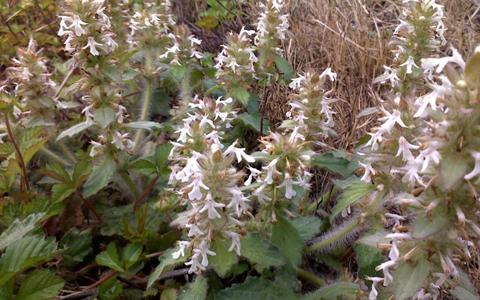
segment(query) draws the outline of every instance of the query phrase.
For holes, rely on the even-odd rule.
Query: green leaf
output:
[[[15,148],[13,144],[9,142],[3,142],[5,143],[0,143],[0,157],[3,158],[7,157],[11,154],[15,152]]]
[[[39,300],[50,299],[54,298],[59,294],[62,289],[64,285],[63,279],[55,275],[55,273],[44,269],[35,270],[28,274],[25,280],[21,286],[19,291],[15,298],[17,300]]]
[[[177,245],[177,247],[169,250],[160,257],[160,264],[156,267],[155,271],[151,274],[147,285],[147,289],[151,287],[154,283],[163,273],[163,272],[171,269],[175,267],[176,265],[183,264],[187,259],[190,254],[191,250],[185,248],[185,256],[180,255],[177,259],[173,258],[172,254],[181,248]]]
[[[249,98],[247,106],[247,109],[248,113],[255,113],[259,112],[259,103],[260,99],[258,97],[251,93],[249,93]]]
[[[359,113],[356,116],[357,119],[361,117],[377,113],[380,111],[375,107],[370,107],[363,110]]]
[[[272,235],[270,241],[273,245],[277,246],[280,251],[293,265],[297,266],[301,264],[302,251],[306,245],[299,233],[291,223],[284,218],[278,215],[278,223],[273,226]]]
[[[94,169],[92,173],[86,182],[84,186],[83,196],[86,198],[96,193],[103,188],[107,186],[115,172],[116,168],[115,163],[112,156],[107,155],[102,163]]]
[[[170,98],[167,93],[166,93],[161,89],[155,89],[152,95],[152,105],[151,109],[152,113],[161,115],[162,116],[170,116]]]
[[[348,187],[344,190],[343,194],[339,196],[337,205],[333,208],[331,218],[333,218],[337,215],[342,211],[362,198],[366,195],[375,190],[375,186],[369,183],[359,182]]]
[[[72,180],[74,184],[75,187],[77,187],[86,180],[87,180],[89,175],[92,171],[93,167],[92,164],[86,161],[79,161],[75,166],[74,172],[73,173]]]
[[[46,165],[47,170],[52,171],[51,173],[45,175],[48,175],[46,176],[53,175],[51,177],[63,183],[66,183],[71,184],[72,182],[70,176],[64,168],[58,163],[53,163],[51,164],[47,164],[47,167]],[[57,176],[54,175],[56,174]]]
[[[29,267],[41,261],[43,261],[63,251],[57,251],[57,245],[54,238],[45,239],[39,236],[28,236],[17,241],[10,245],[0,259],[0,287],[4,283],[16,273]]]
[[[465,66],[465,76],[467,80],[467,83],[471,89],[480,89],[480,52],[476,51],[475,51],[474,55],[468,60]]]
[[[57,137],[56,141],[58,141],[65,137],[72,137],[77,134],[81,132],[82,132],[90,127],[95,124],[91,123],[87,124],[86,122],[82,122],[82,123],[77,124],[64,131]]]
[[[403,300],[410,297],[420,290],[424,283],[427,277],[430,272],[430,262],[425,258],[423,258],[418,260],[415,266],[405,262],[400,262],[394,274],[394,279],[393,284],[395,288],[395,300]]]
[[[137,75],[141,73],[136,70],[132,69],[128,69],[130,70],[125,70],[123,73],[123,79],[124,81],[128,81],[133,80],[136,76]]]
[[[333,153],[326,153],[315,156],[312,161],[312,165],[317,166],[315,167],[323,168],[341,175],[345,178],[351,176],[353,172],[349,172],[349,161],[343,158],[339,157],[335,157]]]
[[[322,222],[319,217],[311,216],[298,216],[293,220],[291,222],[292,224],[298,232],[300,236],[303,240],[308,240],[313,238],[319,234],[320,232],[320,228],[322,224]]]
[[[278,249],[273,245],[263,240],[256,234],[250,234],[241,239],[241,255],[246,258],[253,263],[263,266],[268,267],[274,266],[278,267],[283,265],[286,263],[286,259]]]
[[[164,128],[163,124],[157,123],[158,122],[146,121],[140,121],[136,122],[131,122],[127,124],[125,124],[125,127],[135,129],[143,129],[152,131],[155,130]]]
[[[335,283],[327,286],[325,286],[312,293],[305,294],[302,298],[302,300],[334,299],[338,299],[339,296],[346,295],[355,295],[359,289],[359,286],[356,284],[344,282]]]
[[[167,162],[168,160],[169,155],[173,147],[170,143],[166,143],[162,144],[157,147],[155,156],[157,165],[159,168],[163,168]]]
[[[374,277],[381,277],[382,275],[381,271],[376,271],[375,268],[379,265],[385,262],[386,260],[385,256],[382,254],[382,250],[376,247],[375,248],[366,246],[359,243],[356,243],[354,247],[356,254],[357,259],[357,263],[359,267],[358,277],[365,280],[365,276]]]
[[[255,299],[270,300],[296,300],[300,299],[300,296],[284,286],[278,285],[273,282],[261,277],[248,277],[244,284],[235,284],[230,288],[220,291],[215,299],[216,300],[251,300]]]
[[[133,50],[129,52],[122,56],[122,59],[118,62],[117,66],[120,68],[122,66],[127,62],[129,61],[132,56],[136,54],[139,50]]]
[[[203,277],[202,275],[198,275],[194,283],[187,284],[185,289],[182,288],[179,296],[178,300],[205,300],[207,296],[207,278]]]
[[[91,241],[92,243],[92,235],[90,229],[82,231],[80,231],[76,228],[71,228],[65,235],[60,242],[60,245],[67,249],[61,254],[67,266],[72,267],[81,262],[92,252]]]
[[[23,237],[34,229],[36,224],[45,216],[45,213],[39,213],[37,214],[32,214],[28,216],[23,220],[16,219],[9,228],[2,233],[0,237],[0,251],[11,245],[15,242],[23,238]]]
[[[187,70],[187,68],[186,66],[182,66],[172,65],[170,71],[171,73],[174,78],[179,82],[181,82],[183,79]]]
[[[448,291],[451,295],[455,297],[459,300],[476,300],[480,299],[480,297],[478,293],[474,293],[462,287],[455,287],[455,289],[449,289]]]
[[[217,254],[214,256],[209,256],[209,265],[215,268],[218,275],[223,278],[233,265],[237,263],[238,259],[237,255],[235,251],[228,251],[229,247],[228,242],[218,238],[210,245],[210,250]]]
[[[248,104],[250,95],[247,90],[243,87],[237,87],[233,89],[233,94],[235,97],[237,99],[245,106],[249,105]]]
[[[120,272],[124,272],[125,271],[122,266],[119,259],[116,246],[115,247],[115,243],[111,242],[113,243],[110,243],[106,250],[97,255],[96,260],[96,262],[100,265],[106,266],[111,268],[112,269]]]
[[[42,138],[44,139],[37,138],[39,139],[35,139],[31,140],[31,144],[27,147],[23,153],[23,159],[25,164],[27,164],[30,160],[42,147],[48,140],[48,138]]]
[[[160,300],[176,300],[178,296],[178,292],[176,289],[170,288],[172,289],[167,289],[162,291],[160,298]]]
[[[386,239],[385,237],[388,233],[384,230],[377,230],[375,233],[371,234],[367,234],[363,237],[358,240],[356,244],[361,244],[369,247],[379,249],[383,249],[378,247],[378,244],[389,244],[391,240],[390,239]]]
[[[450,220],[448,216],[447,208],[443,205],[439,205],[430,212],[430,216],[427,216],[427,213],[424,211],[420,212],[416,218],[413,228],[412,237],[418,239],[423,239],[430,236],[434,235],[442,231],[446,226],[450,224]]]
[[[75,192],[70,186],[71,185],[63,184],[57,184],[52,187],[52,201],[55,203],[61,202]]]
[[[115,121],[115,113],[112,107],[108,106],[103,106],[96,109],[95,108],[94,115],[94,119],[102,128],[106,128],[109,124]]]
[[[156,165],[149,160],[142,158],[141,158],[132,163],[132,164],[129,169],[130,172],[141,174],[148,176],[155,172],[157,172],[157,168]]]
[[[143,245],[136,243],[129,243],[123,250],[122,255],[123,265],[124,263],[126,269],[128,270],[131,266],[137,262],[140,256],[143,251]]]
[[[110,300],[118,299],[117,297],[122,291],[122,284],[117,280],[117,276],[113,276],[101,284],[99,288],[99,296],[101,299]]]
[[[442,180],[443,184],[443,188],[447,191],[454,187],[456,183],[463,179],[464,176],[467,171],[468,167],[468,160],[463,158],[462,156],[456,153],[449,153],[444,156],[449,158],[441,160],[440,165],[440,173]]]
[[[114,66],[112,65],[101,69],[101,73],[109,78],[116,83],[122,83],[122,73]]]
[[[277,55],[274,57],[274,61],[277,68],[280,72],[284,73],[284,75],[288,83],[291,80],[292,76],[292,69],[290,65],[287,60],[283,57]]]
[[[261,131],[261,124],[262,116],[258,113],[254,113],[250,114],[248,113],[244,113],[237,116],[246,126],[249,126],[259,132]],[[267,133],[269,129],[270,123],[269,121],[264,119],[263,122],[263,133]]]

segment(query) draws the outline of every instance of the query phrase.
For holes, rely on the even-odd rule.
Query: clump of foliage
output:
[[[428,58],[444,44],[441,7],[432,0],[406,1],[405,17],[396,31],[397,61],[376,82],[391,82],[391,90],[383,104],[362,114],[381,113],[380,125],[359,142],[354,152],[328,151],[324,139],[336,136],[333,103],[325,84],[338,78],[330,69],[297,71],[295,78],[280,46],[288,34],[289,23],[282,0],[268,0],[259,4],[256,29],[229,33],[226,43],[215,57],[200,51],[201,42],[186,25],[176,24],[169,0],[108,2],[103,0],[66,0],[60,11],[58,36],[63,40],[66,59],[45,56],[32,35],[27,47],[17,49],[0,89],[0,158],[0,228],[0,299],[46,299],[97,296],[101,299],[386,299],[436,299],[445,293],[460,299],[478,299],[478,294],[461,268],[480,236],[477,196],[480,154],[478,136],[480,49],[466,63],[454,49],[452,57]],[[290,88],[290,109],[277,130],[258,111],[263,94],[253,95],[253,86],[268,88],[276,84]],[[341,178],[330,193],[312,202],[312,174],[321,168]],[[341,254],[353,247],[359,271],[343,270]],[[336,277],[325,277],[309,265],[332,269]],[[333,207],[326,205],[331,196],[341,192]],[[227,11],[241,6],[219,1]],[[244,135],[258,135],[258,141],[248,142]],[[79,288],[72,293],[70,282]],[[204,19],[215,13],[206,11]],[[300,277],[308,288],[299,284]]]

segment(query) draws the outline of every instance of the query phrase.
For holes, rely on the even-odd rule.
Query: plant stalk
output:
[[[99,222],[102,223],[104,222],[100,215],[97,212],[94,208],[83,196],[79,191],[75,191],[76,193],[89,208],[95,215]]]
[[[152,52],[151,48],[147,48],[146,59],[146,70],[148,78],[147,79],[147,83],[146,87],[145,96],[139,121],[145,121],[147,117],[151,98],[152,90],[152,84],[150,76],[151,71],[152,67]],[[142,133],[142,129],[138,129],[134,140],[134,145],[133,149],[134,151],[137,147],[139,143]]]
[[[48,156],[57,161],[63,165],[65,166],[69,166],[70,164],[61,157],[45,147],[44,145],[40,150],[41,151]]]
[[[8,133],[9,136],[16,151],[18,155],[22,170],[25,184],[26,190],[30,190],[29,182],[27,174],[26,167],[21,151],[15,139],[11,130],[10,124],[8,116],[8,113],[5,113],[5,121]]]
[[[315,284],[321,287],[322,286],[326,285],[325,281],[317,276],[298,267],[296,267],[296,272],[298,276]]]
[[[305,253],[309,253],[323,248],[328,246],[333,243],[343,238],[344,237],[356,228],[359,224],[359,219],[358,217],[354,219],[349,223],[349,224],[333,235],[311,246],[306,248]]]

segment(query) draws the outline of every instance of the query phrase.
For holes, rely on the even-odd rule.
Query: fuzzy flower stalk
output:
[[[189,241],[179,241],[180,250],[174,254],[174,258],[184,255],[187,248],[192,249],[192,256],[186,265],[190,266],[189,273],[202,273],[209,265],[208,257],[218,255],[211,249],[214,245],[220,251],[228,247],[228,252],[233,251],[240,256],[240,233],[244,225],[241,219],[247,211],[249,199],[240,189],[243,184],[244,172],[237,169],[234,165],[245,161],[251,163],[255,161],[253,157],[246,154],[244,148],[238,148],[236,142],[228,146],[222,143],[222,137],[226,128],[230,128],[230,123],[235,117],[235,113],[229,109],[229,105],[232,101],[231,97],[225,100],[208,98],[200,99],[196,98],[189,105],[193,110],[183,121],[183,126],[177,130],[178,136],[176,142],[172,142],[173,146],[170,157],[174,162],[171,173],[169,183],[177,186],[176,190],[182,203],[187,207],[172,224],[188,231]],[[222,244],[226,244],[225,248],[217,247]]]
[[[398,205],[404,215],[385,214],[386,219],[393,218],[397,224],[386,237],[392,243],[383,247],[390,249],[388,261],[378,266],[376,270],[384,272],[383,287],[377,285],[375,291],[370,294],[370,299],[377,299],[377,294],[384,295],[396,294],[396,298],[414,297],[412,299],[437,299],[443,290],[455,295],[455,287],[468,288],[468,283],[459,279],[463,276],[461,264],[471,258],[470,248],[477,247],[480,234],[478,192],[480,188],[480,153],[479,124],[480,108],[480,46],[466,63],[455,50],[451,57],[422,59],[421,66],[429,74],[441,73],[436,79],[429,82],[430,93],[418,98],[413,105],[417,112],[414,117],[420,127],[414,128],[396,112],[385,112],[383,127],[386,133],[382,140],[377,140],[377,146],[372,143],[365,148],[366,157],[364,164],[365,174],[362,179],[375,185],[383,185],[385,193],[384,201]],[[391,282],[402,279],[396,277],[422,273],[414,289],[408,292],[402,291],[403,286],[394,287]],[[414,216],[414,222],[406,222],[409,216]]]

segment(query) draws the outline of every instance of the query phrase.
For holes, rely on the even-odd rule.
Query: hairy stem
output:
[[[338,192],[338,188],[337,187],[333,187],[333,189],[324,195],[309,206],[307,212],[310,213],[317,209],[318,205],[325,202],[326,200],[330,198]]]
[[[23,174],[26,190],[30,190],[28,177],[27,175],[26,166],[20,149],[15,139],[11,130],[10,124],[8,116],[8,113],[5,113],[5,121],[8,133],[8,134],[17,153],[21,166]]]
[[[319,286],[323,286],[326,285],[325,281],[317,276],[298,267],[297,266],[296,271],[297,275],[302,278],[311,282]]]
[[[55,153],[48,149],[44,146],[39,150],[42,152],[46,155],[50,157],[60,163],[65,166],[69,166],[71,164],[65,160],[61,157]]]
[[[71,152],[68,148],[64,143],[65,142],[58,142],[59,146],[62,151],[73,163],[77,163],[78,162],[76,158]]]
[[[105,222],[103,220],[94,208],[83,196],[79,191],[76,191],[76,193],[89,208],[95,215],[99,222],[101,223]]]
[[[152,84],[151,80],[150,75],[152,68],[152,55],[151,48],[147,48],[146,59],[146,71],[148,75],[147,82],[143,104],[139,121],[145,121],[147,117],[151,98],[152,90]],[[142,134],[142,130],[138,128],[134,141],[134,145],[133,150],[137,149]]]
[[[333,235],[311,246],[306,248],[305,253],[308,253],[319,250],[332,244],[341,239],[347,235],[354,230],[355,230],[359,223],[359,219],[358,217],[354,219],[347,225],[339,231]]]

